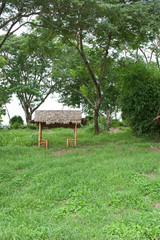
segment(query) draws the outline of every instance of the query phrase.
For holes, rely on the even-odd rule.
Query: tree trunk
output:
[[[95,134],[98,134],[99,132],[99,126],[98,122],[99,112],[99,108],[95,107],[94,110],[94,128]]]
[[[28,109],[24,109],[25,113],[25,114],[26,121],[27,125],[32,118],[32,113],[29,112]]]

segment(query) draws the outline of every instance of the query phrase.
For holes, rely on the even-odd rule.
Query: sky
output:
[[[54,94],[56,95],[53,97],[48,97],[46,100],[37,110],[78,110],[74,108],[75,109],[65,106],[64,106],[60,103],[58,103],[58,94]],[[11,118],[16,115],[21,116],[23,119],[25,123],[25,115],[23,110],[21,106],[20,105],[19,101],[16,96],[15,93],[12,98],[10,103],[8,104],[6,104],[9,114]],[[2,121],[3,119],[2,125],[8,125],[9,123],[9,118],[7,112],[5,116],[2,116]],[[34,113],[33,116],[32,118],[34,118]]]

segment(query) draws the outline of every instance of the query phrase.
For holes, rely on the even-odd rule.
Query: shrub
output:
[[[117,119],[111,119],[110,122],[110,127],[116,128],[119,127],[123,127],[121,126],[125,127],[127,125],[125,123],[120,121]]]
[[[143,62],[138,62],[133,64],[129,63],[128,66],[123,69],[121,76],[122,83],[121,94],[121,98],[122,118],[126,120],[137,135],[142,135],[157,132],[159,127],[157,125],[153,120],[157,116],[157,111],[160,105],[160,74],[157,68],[153,65],[149,66]]]
[[[11,118],[9,122],[11,126],[11,128],[16,129],[24,127],[23,126],[23,120],[21,116],[15,116]]]
[[[23,124],[21,124],[17,122],[16,122],[11,125],[11,129],[16,129],[23,128]]]
[[[30,124],[28,123],[27,125],[22,128],[25,128],[33,130],[37,130],[38,128],[39,127],[35,124]]]

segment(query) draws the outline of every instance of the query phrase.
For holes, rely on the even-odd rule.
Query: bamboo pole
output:
[[[48,149],[49,145],[49,141],[50,140],[46,139],[46,149]]]
[[[74,136],[75,146],[77,146],[77,122],[75,125],[74,132]]]
[[[67,137],[66,146],[69,147],[69,139]]]
[[[38,143],[38,147],[42,146],[41,145],[42,133],[42,125],[43,124],[39,123],[39,134]]]

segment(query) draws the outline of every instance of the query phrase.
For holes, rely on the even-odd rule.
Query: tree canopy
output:
[[[63,0],[31,1],[24,3],[20,1],[3,1],[0,10],[2,16],[1,23],[1,28],[7,28],[7,32],[3,37],[1,47],[11,33],[10,26],[12,26],[11,29],[18,23],[22,25],[28,23],[33,26],[32,30],[44,41],[54,41],[59,43],[59,49],[64,46],[64,51],[60,51],[61,56],[57,57],[63,59],[57,69],[62,72],[58,75],[55,68],[53,69],[52,78],[58,83],[61,94],[61,101],[70,105],[81,104],[94,112],[94,120],[95,132],[99,132],[98,119],[100,110],[107,108],[117,107],[117,97],[119,89],[118,84],[119,78],[114,67],[117,63],[117,60],[121,57],[124,50],[137,50],[154,40],[159,33],[160,15],[160,4],[159,0],[109,0],[105,1],[91,0],[73,0],[69,1]],[[28,16],[38,16],[28,22],[23,20]],[[30,45],[34,45],[34,39],[30,38]],[[26,50],[23,54],[23,60],[26,56]],[[71,61],[70,51],[74,55]],[[19,94],[22,89],[20,86]],[[40,55],[35,51],[38,57]],[[66,66],[64,63],[66,60]]]
[[[93,1],[89,0],[85,1],[80,1],[71,1],[54,14],[49,15],[43,14],[39,16],[38,24],[43,26],[42,33],[48,36],[57,36],[62,39],[65,43],[69,43],[79,54],[88,73],[87,74],[91,81],[90,89],[95,90],[94,98],[94,102],[88,99],[94,110],[94,115],[95,131],[99,132],[98,121],[99,112],[102,102],[104,89],[103,89],[106,69],[111,67],[107,63],[109,58],[116,56],[117,58],[124,48],[126,43],[132,48],[133,48],[141,43],[147,42],[154,38],[154,29],[159,29],[155,22],[159,17],[157,9],[160,9],[158,0],[153,3],[153,1],[123,1],[119,0],[99,1]],[[86,46],[93,50],[92,62],[89,55],[86,51]],[[100,52],[99,58],[96,58],[97,65],[92,64],[95,57],[95,52]],[[46,6],[49,11],[53,9],[47,1]],[[85,86],[80,88],[82,94],[86,93]],[[152,13],[151,20],[148,19],[148,15]],[[47,30],[43,30],[45,26]],[[90,95],[91,97],[91,90]]]
[[[12,90],[16,94],[25,113],[27,123],[31,118],[33,113],[45,100],[54,90],[54,84],[52,79],[51,79],[53,63],[52,59],[47,55],[47,51],[50,55],[52,54],[48,52],[52,49],[53,53],[53,44],[52,47],[49,43],[45,45],[45,48],[43,48],[43,44],[38,36],[30,34],[26,34],[18,37],[16,36],[12,36],[1,50],[1,53],[7,61],[7,63],[3,69],[3,76],[1,80],[4,84],[7,83]],[[48,49],[48,51],[45,50]]]

